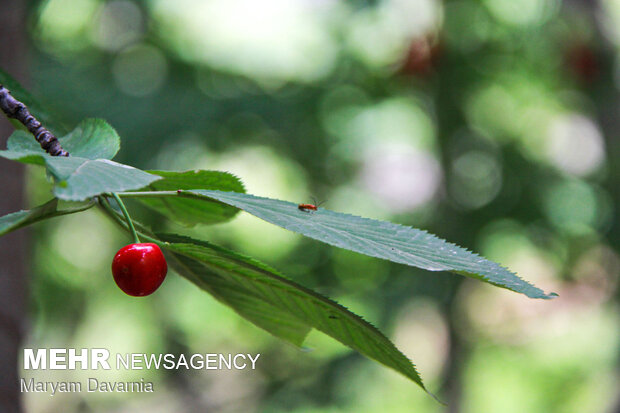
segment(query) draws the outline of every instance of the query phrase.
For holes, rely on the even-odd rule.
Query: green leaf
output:
[[[2,84],[10,91],[12,96],[26,105],[32,115],[36,117],[47,129],[57,136],[67,132],[67,128],[39,104],[34,97],[21,86],[17,81],[4,71],[0,69],[0,84]],[[11,119],[12,123],[17,127],[24,127],[18,121]]]
[[[42,220],[58,216],[80,212],[92,207],[93,203],[62,209],[58,209],[58,199],[54,198],[46,203],[31,210],[23,210],[0,217],[0,236],[4,235],[15,230]]]
[[[74,130],[67,135],[59,138],[62,147],[69,152],[71,156],[80,157],[90,159],[112,159],[116,154],[120,148],[120,139],[115,129],[105,121],[101,119],[86,119],[79,124]]]
[[[230,277],[219,275],[220,269],[214,264],[205,264],[205,262],[221,261],[217,253],[211,248],[201,247],[200,251],[205,259],[199,260],[180,254],[173,254],[174,260],[170,263],[181,275],[212,295],[218,300],[230,307],[243,317],[272,334],[296,345],[301,346],[311,328],[288,312],[284,312],[278,307],[259,297],[250,289]],[[184,238],[163,235],[161,239],[172,241],[191,243],[195,241]],[[180,249],[181,245],[175,244],[172,248]],[[245,265],[241,265],[240,271],[245,271]]]
[[[63,148],[69,152],[72,157],[91,159],[111,159],[118,151],[120,147],[120,138],[114,129],[106,122],[100,119],[86,119],[79,124],[72,132],[65,136],[58,138]],[[9,138],[7,145],[7,150],[16,154],[9,159],[21,160],[23,155],[36,155],[49,156],[40,146],[32,134],[20,130],[13,133]]]
[[[277,336],[299,345],[310,328],[315,328],[368,357],[399,372],[413,381],[426,390],[419,375],[411,361],[396,348],[393,343],[372,325],[337,303],[284,277],[262,263],[209,243],[175,235],[164,235],[160,237],[168,243],[159,244],[172,253],[180,267],[178,272],[200,287],[213,294],[217,299],[230,306],[241,315],[262,328]]]
[[[49,173],[55,178],[57,182],[62,182],[68,180],[77,169],[87,162],[89,162],[89,160],[85,158],[73,157],[52,157],[48,155],[44,158]]]
[[[7,142],[7,149],[12,152],[19,153],[23,153],[41,155],[47,154],[40,146],[32,134],[26,131],[21,130],[17,130],[10,136]]]
[[[475,278],[531,297],[547,299],[558,295],[554,293],[546,294],[540,289],[520,278],[514,273],[499,265],[465,249],[443,240],[425,231],[388,222],[369,219],[331,211],[321,208],[314,212],[300,211],[295,203],[238,193],[209,190],[183,191],[187,196],[204,197],[217,200],[239,208],[266,221],[331,245],[368,255],[432,271],[449,271]]]
[[[84,122],[62,141],[67,141],[67,149],[72,153],[70,157],[53,157],[43,151],[31,135],[22,131],[17,131],[12,134],[7,144],[8,150],[0,151],[0,157],[10,159],[29,164],[45,165],[48,171],[55,181],[54,194],[60,199],[71,201],[81,201],[106,192],[119,192],[142,188],[159,179],[159,177],[129,166],[106,159],[94,159],[78,156],[73,154],[80,154],[90,157],[102,156],[107,157],[112,156],[118,149],[118,136],[105,122],[97,120],[89,120]],[[83,138],[84,142],[79,141]]]
[[[58,177],[61,169],[64,177],[66,175],[62,167],[68,164],[66,170],[70,170],[73,166],[72,162],[77,159],[85,161],[65,179],[57,182],[54,187],[55,196],[64,200],[77,201],[84,200],[103,193],[112,192],[120,192],[133,189],[141,189],[159,178],[159,177],[129,166],[105,159],[97,160],[89,160],[82,158],[68,157],[54,157],[47,161],[51,165],[49,170]]]
[[[179,197],[163,197],[159,198],[136,198],[141,202],[174,220],[188,226],[199,224],[212,224],[227,221],[238,213],[238,209],[219,202],[205,202],[201,200]],[[148,171],[163,178],[151,184],[147,189],[160,191],[184,189],[214,189],[237,192],[246,192],[242,183],[236,176],[226,172],[216,171],[197,170],[182,172],[158,171]]]
[[[251,322],[278,337],[300,346],[311,328],[315,328],[368,357],[399,372],[416,383],[436,399],[425,387],[412,362],[396,348],[393,343],[371,324],[337,303],[284,277],[268,266],[260,262],[207,242],[172,234],[158,234],[159,239],[155,237],[141,223],[133,221],[143,238],[156,243],[169,253],[169,262],[176,271]],[[124,228],[129,230],[121,214],[105,200],[99,200],[102,208]]]
[[[4,151],[0,151],[0,156],[9,159],[18,161],[27,164],[32,164],[46,166],[51,175],[60,181],[68,179],[71,174],[85,162],[89,159],[74,156],[66,157],[53,157],[45,152],[39,145],[30,133],[22,131],[15,131],[9,138],[7,144],[8,149]]]

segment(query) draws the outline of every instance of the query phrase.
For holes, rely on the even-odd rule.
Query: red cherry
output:
[[[114,279],[119,288],[127,294],[133,296],[146,296],[152,294],[161,285],[165,278],[167,271],[167,264],[164,256],[160,248],[156,244],[150,243],[138,243],[136,244],[130,244],[120,249],[116,254],[113,260],[112,267],[112,271]]]

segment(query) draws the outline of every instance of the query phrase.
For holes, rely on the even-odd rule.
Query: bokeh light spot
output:
[[[129,45],[134,42],[142,35],[143,27],[141,11],[135,3],[124,0],[115,0],[104,4],[100,10],[93,26],[93,36],[96,44],[103,49],[111,51],[117,51]]]
[[[549,132],[549,143],[547,147],[547,155],[550,161],[561,170],[579,176],[587,175],[600,167],[604,160],[605,154],[604,141],[601,132],[595,123],[580,114],[569,114],[556,117],[552,122]]]
[[[391,145],[387,146],[378,146],[369,150],[367,158],[363,163],[359,178],[364,188],[379,197],[388,208],[394,212],[403,212],[420,206],[428,202],[433,198],[439,187],[442,175],[441,168],[437,160],[430,153],[416,150],[410,147],[402,145]]]
[[[139,97],[150,95],[158,91],[163,84],[166,78],[168,68],[166,58],[157,48],[147,45],[136,45],[122,51],[115,59],[112,69],[116,83],[120,90],[129,95]]]
[[[590,232],[601,225],[606,217],[603,215],[604,209],[600,202],[604,201],[594,188],[585,182],[577,180],[565,180],[554,185],[546,192],[544,200],[544,209],[548,219],[556,227],[575,234],[581,234]]]
[[[482,207],[492,201],[498,195],[502,182],[501,167],[495,157],[488,153],[481,151],[473,150],[460,155],[454,162],[452,168],[453,172],[450,184],[450,192],[455,201],[460,205],[468,209],[474,209]]]
[[[155,20],[159,23],[162,36],[183,59],[196,63],[206,64],[217,69],[244,75],[255,80],[268,88],[279,87],[282,83],[290,80],[307,82],[322,78],[331,71],[339,50],[329,31],[329,18],[331,13],[337,13],[336,3],[301,0],[271,0],[258,2],[251,0],[215,0],[207,2],[199,0],[156,0],[151,5]]]
[[[41,43],[41,46],[51,53],[62,56],[66,53],[78,51],[90,45],[90,41],[87,33],[90,24],[98,8],[99,1],[95,0],[49,0],[42,3],[39,9],[39,14],[36,29],[38,39]]]
[[[542,24],[550,18],[557,12],[559,5],[558,0],[486,0],[485,3],[492,14],[500,21],[507,24],[519,26],[525,26],[538,25]]]

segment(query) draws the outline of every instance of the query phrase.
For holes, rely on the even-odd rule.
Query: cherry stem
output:
[[[131,232],[135,243],[139,243],[141,242],[136,231],[133,223],[126,208],[125,208],[124,204],[118,195],[118,194],[113,192],[112,195],[115,199],[124,216],[129,228]]]
[[[99,205],[103,210],[106,213],[118,224],[125,230],[130,229],[126,222],[126,220],[122,219],[119,213],[114,209],[110,205],[106,198],[99,198]],[[147,240],[151,242],[162,246],[168,244],[150,236],[143,231],[141,233],[142,238]]]

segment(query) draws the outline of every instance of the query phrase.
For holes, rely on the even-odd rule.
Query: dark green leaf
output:
[[[364,254],[433,271],[449,271],[472,277],[531,297],[547,299],[558,295],[554,293],[546,294],[541,290],[500,265],[424,231],[388,222],[369,219],[331,211],[321,208],[315,212],[300,211],[295,203],[237,193],[208,190],[191,190],[183,193],[215,199],[244,210],[266,221],[325,243]]]
[[[80,212],[92,207],[92,203],[77,206],[63,209],[58,209],[58,199],[52,199],[46,203],[30,210],[23,210],[0,217],[0,236],[6,234],[15,230],[42,220],[58,216]]]
[[[208,292],[220,301],[233,309],[241,316],[274,335],[296,345],[301,346],[310,329],[308,325],[287,312],[283,312],[282,309],[256,296],[254,292],[230,277],[219,275],[220,270],[211,268],[202,261],[178,254],[174,254],[175,261],[170,263],[179,273],[202,289]],[[207,249],[202,248],[200,252],[211,261],[219,260],[218,255]],[[163,236],[164,239],[181,241],[180,239]]]
[[[194,199],[178,197],[162,197],[160,198],[136,198],[141,202],[174,220],[188,226],[199,224],[210,224],[222,222],[229,220],[238,212],[237,208],[218,202],[206,202]],[[190,189],[214,189],[237,192],[246,192],[242,183],[236,176],[226,172],[216,171],[197,170],[184,172],[156,171],[148,171],[164,178],[154,182],[146,189],[163,191],[167,190]]]
[[[175,235],[160,236],[166,242],[160,245],[171,252],[180,265],[179,271],[184,276],[204,289],[254,323],[275,335],[297,344],[301,343],[309,328],[315,328],[363,354],[399,372],[425,389],[420,377],[411,361],[396,348],[393,343],[372,325],[337,303],[322,296],[282,276],[272,269],[261,263],[209,243]]]

